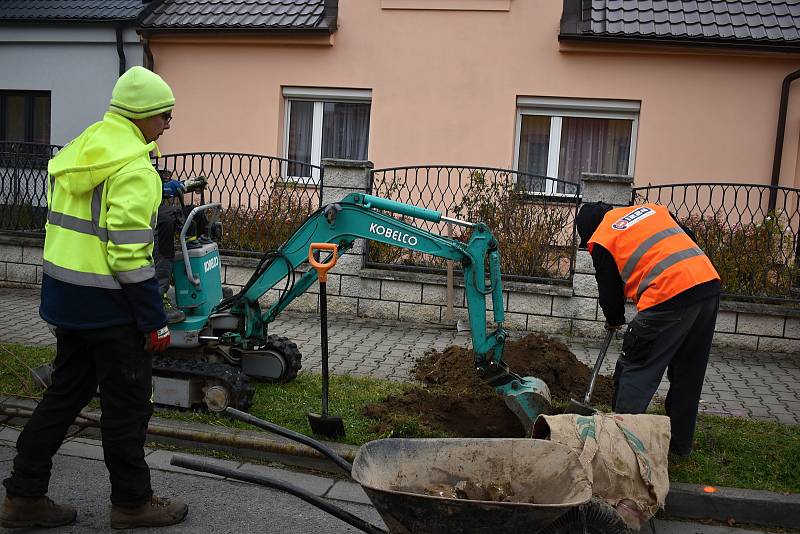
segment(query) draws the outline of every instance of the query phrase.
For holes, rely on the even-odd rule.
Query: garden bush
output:
[[[237,252],[262,252],[280,247],[302,224],[319,205],[317,190],[290,183],[283,183],[272,186],[266,199],[259,203],[257,208],[241,206],[229,206],[223,209],[221,220],[225,231],[219,245],[222,250]]]
[[[543,201],[518,188],[509,173],[501,173],[491,179],[481,169],[470,172],[468,183],[461,190],[460,195],[447,210],[446,216],[474,222],[484,222],[498,239],[501,262],[501,271],[505,277],[568,279],[574,249],[573,236],[574,204]],[[413,265],[437,269],[445,268],[446,260],[384,244],[372,242],[369,246],[368,260],[380,264]],[[466,243],[472,232],[467,228],[453,225],[453,238]],[[391,198],[401,187],[395,179],[378,194]],[[421,223],[424,228],[446,236],[446,226]],[[406,222],[417,224],[403,217],[399,217]]]
[[[683,220],[684,224],[695,231],[699,245],[709,257],[720,275],[724,293],[760,297],[789,297],[800,281],[800,267],[795,253],[796,237],[785,218],[779,213],[772,213],[762,220],[731,225],[723,212],[717,211],[713,215],[704,217],[694,215]]]

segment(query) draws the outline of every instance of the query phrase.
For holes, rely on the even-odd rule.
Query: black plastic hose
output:
[[[262,475],[240,471],[212,464],[206,461],[182,456],[174,455],[170,463],[175,466],[197,471],[209,473],[224,477],[257,484],[281,491],[295,496],[362,531],[371,534],[390,534],[384,530],[333,504],[294,485]]]
[[[320,442],[309,437],[280,426],[258,418],[247,413],[228,406],[228,408],[223,411],[234,418],[252,425],[269,431],[308,446],[318,451],[327,457],[345,472],[350,477],[352,470],[352,465],[328,447]]]

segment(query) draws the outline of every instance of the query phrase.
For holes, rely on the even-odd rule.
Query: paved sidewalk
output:
[[[800,354],[756,352],[717,347],[712,350],[700,410],[711,413],[758,418],[790,424],[800,424]],[[403,322],[332,316],[329,320],[330,365],[332,373],[362,375],[401,380],[407,379],[415,360],[431,349],[441,350],[451,345],[470,345],[469,332],[459,332],[436,325],[428,326]],[[0,288],[0,342],[11,342],[32,345],[55,346],[55,340],[38,314],[39,291],[30,289]],[[320,372],[319,317],[312,314],[284,313],[270,327],[270,333],[286,336],[297,343],[303,355],[303,369],[312,372]],[[581,361],[592,367],[599,350],[600,340],[568,337],[560,337]],[[619,352],[619,340],[615,340],[604,362],[602,374],[611,375]],[[664,397],[668,383],[664,379],[656,396]],[[511,331],[512,337],[524,334]]]
[[[209,474],[195,472],[170,465],[173,452],[146,448],[146,460],[150,466],[153,489],[158,495],[183,497],[189,506],[189,514],[184,522],[167,528],[136,530],[143,533],[158,533],[163,532],[193,534],[211,532],[218,534],[257,532],[285,534],[305,534],[311,532],[334,534],[356,533],[360,531],[293,496],[263,487]],[[64,443],[55,458],[49,494],[54,500],[75,506],[79,511],[76,524],[55,529],[27,529],[23,532],[74,533],[108,533],[108,495],[110,491],[101,444],[95,440],[76,438]],[[355,482],[234,460],[193,457],[204,461],[239,471],[264,475],[301,488],[382,528],[386,526],[360,486]],[[656,519],[657,534],[760,534],[767,530],[749,530]],[[10,472],[17,432],[13,427],[0,428],[0,478],[5,478]],[[641,532],[650,532],[645,526]]]

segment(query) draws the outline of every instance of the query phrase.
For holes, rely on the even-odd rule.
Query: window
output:
[[[518,97],[515,168],[521,172],[554,178],[558,180],[534,179],[526,180],[528,189],[534,192],[554,195],[563,194],[574,194],[577,188],[570,184],[579,184],[582,172],[591,172],[609,174],[631,174],[633,169],[638,121],[639,103],[628,101],[590,100]]]
[[[50,91],[0,91],[0,141],[7,142],[22,142],[50,144]]]
[[[363,160],[368,159],[368,148],[371,94],[371,90],[336,90],[286,87],[283,91],[286,102],[285,154],[287,159],[303,163],[291,163],[287,165],[286,175],[296,180],[317,183],[319,179],[318,170],[307,165],[319,166],[324,158]]]

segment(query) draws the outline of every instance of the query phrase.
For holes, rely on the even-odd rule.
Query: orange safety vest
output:
[[[590,252],[595,244],[599,244],[611,254],[619,270],[624,286],[625,295],[632,300],[640,311],[664,302],[686,290],[703,283],[720,279],[710,260],[673,219],[665,207],[654,204],[646,204],[613,209],[605,215],[600,225],[590,238],[588,245]]]

